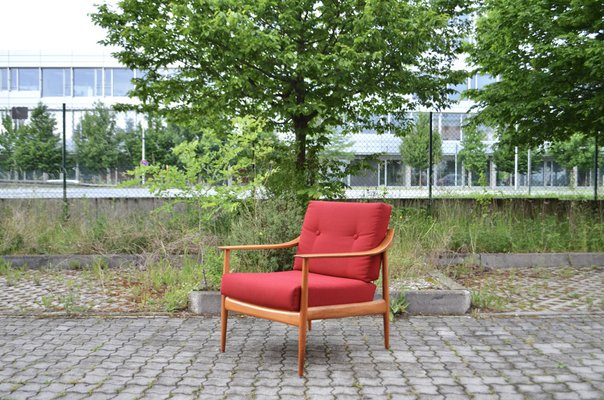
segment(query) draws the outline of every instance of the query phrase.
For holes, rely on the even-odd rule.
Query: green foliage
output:
[[[142,159],[142,145],[143,131],[144,129],[145,152],[145,157],[151,164],[166,165],[177,165],[178,159],[172,150],[178,145],[185,141],[197,138],[190,130],[171,123],[166,123],[163,118],[155,114],[150,114],[147,116],[146,129],[140,124],[134,127],[132,121],[129,121],[127,127],[120,135],[120,142],[123,143],[124,151],[120,165],[132,167],[136,167]]]
[[[471,303],[472,307],[487,311],[504,311],[507,303],[506,299],[496,294],[492,287],[487,286],[483,286],[477,290],[471,290]]]
[[[275,136],[264,131],[264,122],[247,117],[234,119],[231,132],[223,138],[210,128],[204,131],[200,139],[182,143],[175,147],[174,153],[178,158],[180,166],[167,167],[157,164],[137,167],[134,173],[137,176],[147,175],[147,184],[153,192],[161,196],[169,192],[177,198],[177,202],[193,204],[201,210],[203,218],[207,222],[213,221],[220,212],[232,213],[240,204],[240,198],[247,196],[255,199],[260,195],[265,182],[272,172],[271,158],[274,151]]]
[[[409,305],[406,298],[405,291],[402,291],[398,296],[390,301],[390,306],[389,315],[390,321],[393,321],[396,315],[405,313]]]
[[[478,102],[479,121],[505,130],[515,143],[525,143],[540,144],[546,141],[564,141],[577,132],[581,132],[591,136],[596,132],[604,131],[603,109],[604,93],[602,82],[604,74],[604,46],[602,28],[604,9],[600,0],[560,1],[486,0],[483,4],[476,27],[475,44],[470,47],[470,61],[478,67],[479,72],[501,77],[500,81],[493,83],[480,90],[469,91],[469,97]],[[517,125],[518,135],[514,132]]]
[[[108,5],[100,5],[92,20],[108,32],[104,44],[117,46],[116,58],[129,68],[147,71],[144,77],[136,79],[132,94],[142,100],[144,110],[157,110],[169,115],[174,122],[185,122],[200,129],[212,128],[219,137],[225,128],[228,133],[232,116],[251,115],[266,121],[267,131],[287,134],[292,140],[292,156],[282,158],[281,170],[295,171],[290,181],[294,193],[323,180],[321,173],[337,170],[324,165],[319,155],[331,144],[330,134],[338,127],[345,127],[348,133],[370,128],[383,132],[400,130],[400,126],[394,123],[378,124],[372,116],[392,113],[398,121],[404,120],[405,112],[418,106],[443,106],[447,101],[447,84],[462,82],[464,71],[452,71],[450,67],[461,51],[461,40],[468,25],[464,18],[467,2],[462,0],[425,1],[418,2],[391,0],[376,2],[321,2],[234,0],[220,1],[168,0],[123,0],[113,9]]]
[[[458,152],[460,161],[464,163],[464,168],[469,171],[484,174],[484,170],[487,165],[488,157],[486,153],[486,146],[484,142],[486,138],[486,133],[476,125],[470,124],[465,127],[462,141],[461,142],[462,150]]]
[[[239,213],[233,217],[231,229],[226,242],[230,244],[261,244],[282,243],[293,239],[299,235],[305,209],[297,202],[296,198],[278,197],[272,197],[265,200],[256,200],[245,202]],[[287,270],[293,268],[293,255],[296,249],[282,249],[280,250],[233,252],[232,267],[238,271],[274,271]]]
[[[515,169],[515,146],[501,137],[498,142],[493,145],[493,159],[498,171],[509,173],[514,173]],[[530,148],[531,154],[531,168],[534,172],[543,162],[543,151],[541,147],[534,146],[520,145],[518,148],[518,167],[519,171],[527,172],[528,168],[528,151]]]
[[[585,134],[575,133],[568,140],[555,142],[550,145],[549,150],[559,164],[565,168],[570,169],[574,167],[578,167],[581,169],[588,169],[593,166],[594,158],[595,146],[593,138],[589,138]]]
[[[429,168],[429,147],[430,125],[430,113],[420,113],[417,120],[408,134],[406,134],[400,147],[400,151],[403,162],[408,165],[421,171]],[[442,140],[440,135],[437,131],[433,131],[433,144],[432,148],[433,158],[433,165],[437,165],[442,160]],[[420,187],[421,185],[421,173],[420,175]]]
[[[14,127],[14,122],[9,115],[5,115],[2,119],[0,130],[0,168],[8,171],[16,169],[16,160],[14,156],[14,152],[19,134],[18,129]]]
[[[40,103],[33,109],[29,123],[25,125],[17,131],[18,138],[15,144],[13,154],[15,167],[23,171],[38,171],[52,173],[56,173],[60,172],[62,156],[59,136],[54,134],[56,126],[56,120],[50,113],[47,106]]]
[[[116,125],[116,118],[114,112],[99,102],[94,105],[94,111],[90,112],[86,112],[74,132],[74,139],[76,150],[76,156],[80,165],[90,171],[97,172],[105,171],[106,169],[116,167],[118,163],[119,152],[118,129]]]

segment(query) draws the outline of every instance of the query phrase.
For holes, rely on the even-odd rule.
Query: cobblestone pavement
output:
[[[499,311],[520,312],[543,312],[604,311],[604,266],[594,266],[579,268],[568,267],[556,268],[540,268],[498,269],[470,274],[458,280],[467,288],[474,291],[481,291],[498,296],[502,299]]]
[[[219,353],[219,319],[214,317],[174,318],[163,317],[133,318],[60,318],[0,317],[0,398],[5,399],[168,399],[282,399],[297,398],[320,399],[348,398],[355,399],[603,399],[604,393],[604,314],[526,318],[417,317],[397,320],[392,326],[391,351],[382,348],[381,319],[372,317],[317,321],[308,337],[306,376],[300,379],[296,374],[297,332],[293,327],[251,318],[230,319],[227,353]]]
[[[133,297],[123,286],[122,282],[111,279],[101,280],[90,271],[79,271],[63,269],[51,270],[23,270],[15,269],[0,278],[0,314],[6,314],[25,313],[29,314],[53,312],[73,313],[90,312],[116,312],[145,311],[144,307],[134,301]],[[116,270],[112,270],[112,274],[117,274]]]

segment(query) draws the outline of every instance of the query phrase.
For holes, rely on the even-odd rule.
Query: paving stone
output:
[[[21,389],[14,392],[23,398],[41,393],[59,394],[67,386],[66,394],[79,398],[109,395],[119,398],[165,398],[169,396],[209,398],[222,398],[225,393],[233,397],[249,398],[252,389],[256,398],[299,397],[318,398],[433,398],[498,398],[508,400],[516,398],[599,398],[602,392],[601,365],[604,344],[600,334],[604,327],[604,314],[587,314],[516,318],[473,319],[466,317],[417,317],[396,320],[392,325],[391,341],[394,351],[385,351],[381,344],[381,320],[373,317],[318,321],[308,340],[307,377],[299,378],[296,372],[296,330],[289,327],[248,318],[232,318],[228,334],[238,339],[230,341],[226,353],[218,353],[219,320],[215,318],[110,318],[48,319],[0,317],[0,366],[0,398],[8,397],[16,384]],[[104,359],[93,349],[100,344],[114,352]],[[174,359],[183,354],[194,362],[190,363]],[[44,339],[44,343],[34,347],[25,345]],[[24,358],[42,369],[31,368]]]

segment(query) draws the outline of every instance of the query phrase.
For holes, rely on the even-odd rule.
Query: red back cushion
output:
[[[386,234],[391,213],[391,206],[384,203],[365,203],[343,202],[311,201],[306,212],[301,232],[297,254],[355,252],[370,250],[382,242]],[[369,257],[330,258],[322,259],[311,259],[309,265],[310,272],[327,275],[362,280],[366,282],[374,281],[379,277],[381,256]],[[302,266],[302,259],[295,258],[294,269],[300,270]]]

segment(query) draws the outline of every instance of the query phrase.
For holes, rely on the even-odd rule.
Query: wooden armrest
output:
[[[308,254],[298,254],[293,257],[305,259],[320,258],[335,258],[350,257],[371,256],[383,253],[391,245],[394,234],[394,229],[388,229],[387,233],[382,243],[376,247],[372,249],[365,251],[359,252],[337,253],[330,253]]]
[[[217,247],[222,250],[263,250],[278,249],[295,247],[299,242],[299,237],[287,242],[276,244],[251,245],[242,245],[222,246]]]

